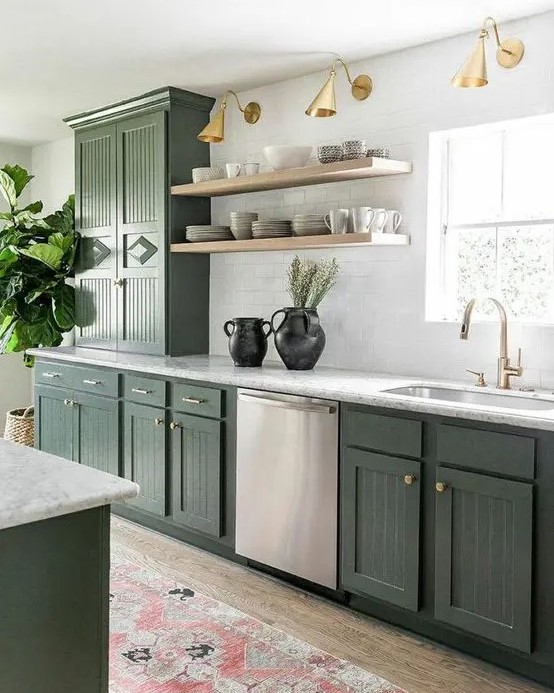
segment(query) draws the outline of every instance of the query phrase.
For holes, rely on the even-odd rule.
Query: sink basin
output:
[[[385,393],[408,396],[423,399],[429,399],[446,401],[472,405],[478,405],[517,410],[541,411],[554,410],[554,401],[549,401],[519,396],[510,396],[486,392],[479,392],[433,386],[408,386],[386,390]]]

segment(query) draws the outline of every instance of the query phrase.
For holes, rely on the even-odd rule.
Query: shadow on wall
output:
[[[3,436],[6,412],[15,408],[21,408],[29,406],[33,400],[32,394],[33,382],[33,370],[24,366],[22,354],[6,354],[0,356],[0,436]]]

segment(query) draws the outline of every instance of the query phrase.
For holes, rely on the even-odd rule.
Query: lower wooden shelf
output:
[[[363,233],[356,234],[355,233],[344,234],[296,237],[242,240],[190,243],[192,242],[175,243],[171,245],[171,252],[194,253],[204,254],[215,253],[250,252],[259,251],[296,250],[312,248],[351,247],[401,246],[410,245],[410,236],[402,234],[387,234],[383,233],[370,235]]]

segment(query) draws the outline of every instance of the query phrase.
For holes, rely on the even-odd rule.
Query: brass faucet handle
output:
[[[485,382],[484,372],[480,372],[471,370],[470,369],[466,369],[467,372],[477,376],[477,381],[474,386],[481,387],[486,387],[487,385],[486,380]]]

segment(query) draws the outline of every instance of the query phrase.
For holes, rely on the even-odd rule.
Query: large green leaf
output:
[[[61,249],[64,254],[71,249],[75,241],[75,237],[74,234],[64,234],[60,232],[55,232],[49,236],[48,241],[51,244]]]
[[[10,267],[19,260],[19,256],[14,250],[14,249],[8,246],[4,248],[0,251],[0,277],[4,277],[9,270],[10,272]]]
[[[10,176],[4,170],[0,169],[0,191],[12,209],[16,206],[17,196],[16,187],[14,182]]]
[[[30,175],[27,170],[26,170],[17,164],[13,165],[7,164],[2,169],[13,181],[16,193],[16,197],[18,197],[26,186],[34,176]]]
[[[37,243],[25,249],[21,248],[19,252],[24,255],[33,259],[41,262],[53,269],[58,270],[60,267],[64,252],[59,248],[48,243]]]
[[[43,205],[42,201],[36,201],[34,202],[29,204],[20,211],[27,211],[32,213],[33,214],[39,214],[43,209]]]
[[[56,323],[63,331],[71,330],[75,325],[75,295],[74,288],[66,284],[62,284],[54,294],[53,301],[53,312]]]

